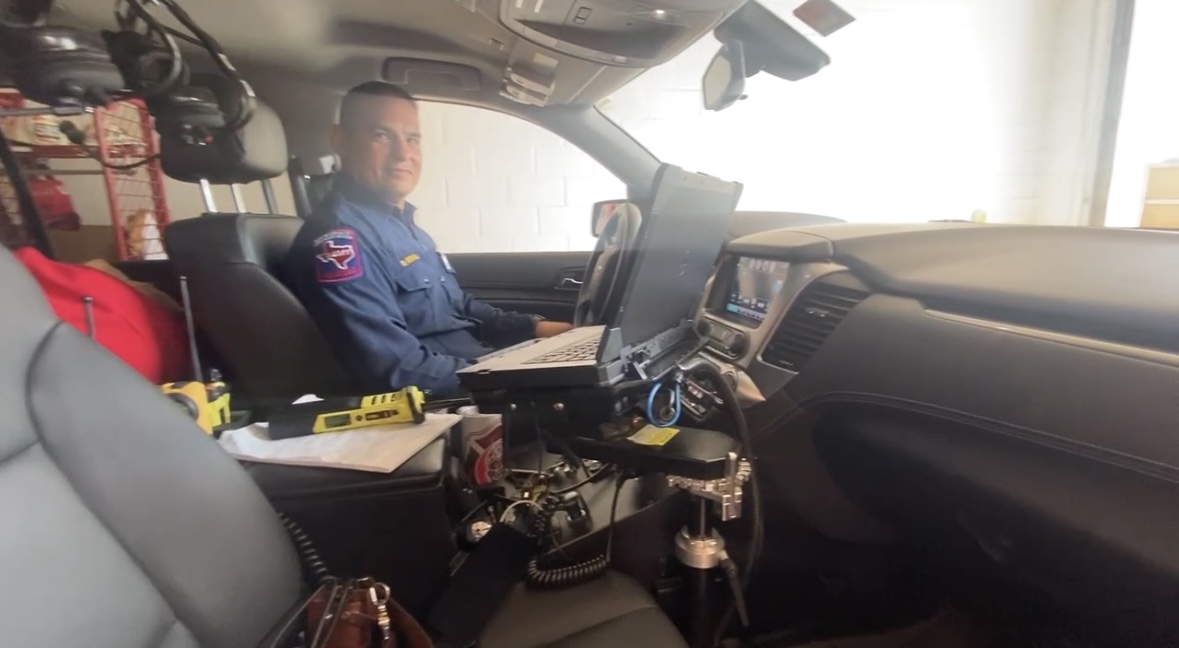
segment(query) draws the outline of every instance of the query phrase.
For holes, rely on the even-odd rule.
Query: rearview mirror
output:
[[[723,43],[740,42],[745,77],[751,77],[762,71],[787,81],[798,81],[814,74],[830,63],[829,56],[800,32],[777,16],[774,12],[755,0],[750,0],[715,29],[714,36]]]
[[[616,199],[595,203],[592,209],[591,223],[592,235],[596,238],[600,237],[606,230],[609,224],[617,214],[621,206],[626,204],[627,200],[621,199]]]
[[[702,82],[702,92],[705,110],[718,111],[725,109],[744,97],[746,70],[743,43],[738,40],[730,40],[722,44],[705,72]]]

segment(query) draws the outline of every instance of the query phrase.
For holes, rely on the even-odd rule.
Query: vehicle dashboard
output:
[[[1153,471],[1161,461],[1179,479],[1179,447],[1159,447],[1152,430],[1176,423],[1172,403],[1179,390],[1179,304],[1171,277],[1179,276],[1174,234],[1145,231],[939,223],[901,226],[833,224],[758,233],[729,242],[696,317],[709,324],[709,354],[748,375],[763,396],[788,388],[800,402],[831,399],[837,394],[909,401],[1044,431],[1046,438],[1112,451],[1125,458],[1149,456]],[[1144,432],[1093,429],[1109,419],[1093,407],[1125,408],[1127,402],[1139,405],[1117,418]],[[1068,404],[1069,415],[1052,406]]]
[[[913,518],[924,523],[940,505],[958,525],[965,513],[939,499],[954,486],[977,495],[993,532],[1022,547],[1033,547],[1051,535],[1030,533],[1052,527],[1083,541],[1090,570],[1111,555],[1132,559],[1115,571],[1127,583],[1126,564],[1150,566],[1141,574],[1179,584],[1179,552],[1168,539],[1179,535],[1174,486],[1179,482],[1179,447],[1172,434],[1179,421],[1179,356],[1178,239],[1173,233],[1114,229],[934,223],[915,225],[823,225],[755,233],[729,242],[697,312],[710,338],[707,353],[742,385],[749,406],[785,393],[779,400],[815,418],[815,442],[842,487],[879,511],[920,510]],[[1041,571],[1072,553],[1043,547],[1030,571]],[[1059,564],[1061,572],[1076,575],[1076,561]],[[914,480],[904,497],[894,487],[908,479]],[[1145,505],[1150,501],[1169,501],[1167,509]],[[1017,524],[1017,510],[1035,523]]]

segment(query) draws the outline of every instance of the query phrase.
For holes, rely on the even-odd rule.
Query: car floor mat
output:
[[[1000,648],[1001,644],[994,641],[990,634],[962,614],[952,610],[943,610],[934,616],[910,625],[877,633],[826,639],[801,643],[781,632],[756,638],[752,641],[752,648]]]

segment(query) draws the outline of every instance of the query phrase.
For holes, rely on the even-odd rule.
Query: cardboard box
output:
[[[1148,166],[1146,188],[1140,226],[1144,228],[1169,229],[1179,229],[1179,161],[1169,161]]]
[[[1145,198],[1146,202],[1158,201],[1179,200],[1179,163],[1164,163],[1150,166],[1148,170]]]

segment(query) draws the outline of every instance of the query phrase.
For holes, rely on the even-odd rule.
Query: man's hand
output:
[[[572,325],[568,323],[557,322],[545,320],[539,320],[536,324],[535,334],[537,338],[546,338],[561,334],[572,329]]]

